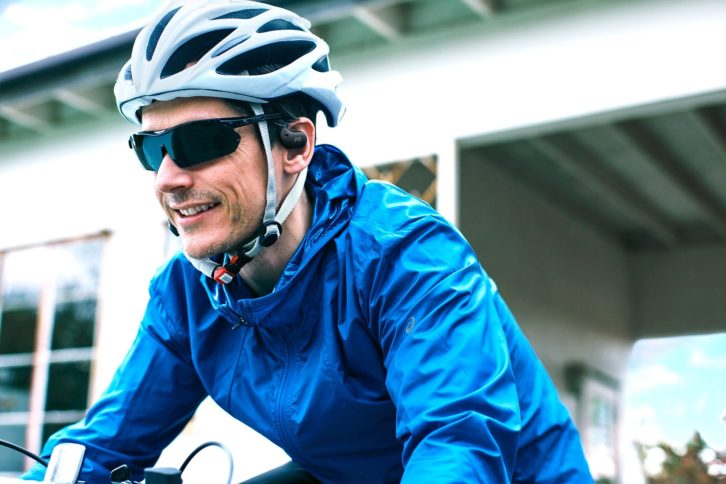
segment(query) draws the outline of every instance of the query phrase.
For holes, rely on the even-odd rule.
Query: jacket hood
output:
[[[300,270],[319,260],[318,256],[326,243],[342,231],[350,221],[356,202],[367,179],[360,169],[352,164],[344,153],[335,146],[322,144],[317,146],[307,172],[306,189],[313,205],[313,216],[310,228],[283,271],[272,293],[256,298],[239,276],[231,283],[224,285],[217,283],[202,275],[201,281],[206,290],[212,306],[234,324],[257,325],[261,324],[270,325],[288,324],[298,320],[296,309],[301,306],[301,301],[294,301],[303,297],[306,291],[289,291],[290,287],[305,282],[298,279],[316,274],[315,270]],[[285,311],[280,310],[284,304]]]

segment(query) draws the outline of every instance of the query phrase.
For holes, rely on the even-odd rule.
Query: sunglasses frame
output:
[[[134,151],[142,165],[147,170],[157,172],[166,154],[181,168],[189,168],[229,154],[235,151],[241,139],[239,135],[234,129],[239,127],[270,120],[282,118],[284,115],[280,113],[271,113],[244,117],[217,118],[192,121],[159,131],[142,131],[131,135],[128,141],[129,147]],[[226,141],[226,147],[205,156],[200,159],[189,158],[182,141],[176,139],[179,134],[192,129],[196,125],[220,125],[228,129],[229,137]],[[159,149],[158,162],[149,162],[147,150]],[[144,148],[144,143],[153,143],[152,147]]]

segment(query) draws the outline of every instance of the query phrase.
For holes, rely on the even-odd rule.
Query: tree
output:
[[[648,484],[726,484],[726,452],[720,452],[710,448],[698,432],[694,432],[693,436],[686,445],[685,450],[680,452],[667,443],[661,442],[654,445],[648,445],[640,443],[635,443],[641,460],[645,468],[646,459],[654,452],[662,457],[661,467],[659,471],[654,473],[646,468],[646,476]]]

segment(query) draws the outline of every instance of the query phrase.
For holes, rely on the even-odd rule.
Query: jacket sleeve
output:
[[[441,221],[433,223],[413,222],[394,233],[377,235],[370,242],[378,253],[376,268],[368,268],[371,319],[380,341],[387,371],[386,386],[396,408],[396,434],[403,444],[404,483],[509,482],[513,474],[521,424],[516,385],[506,338],[496,307],[498,294],[479,264],[474,253],[458,232]]]
[[[108,387],[98,401],[94,403],[83,420],[61,430],[52,436],[44,447],[42,455],[48,459],[54,447],[61,442],[77,442],[87,447],[80,478],[88,482],[109,482],[109,471],[125,463],[131,468],[134,479],[141,481],[145,467],[153,466],[162,451],[184,427],[206,394],[193,367],[183,339],[179,337],[152,285],[152,295],[136,339]],[[22,478],[41,480],[45,470],[37,464]]]

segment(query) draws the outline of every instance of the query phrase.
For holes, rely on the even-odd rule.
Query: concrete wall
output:
[[[726,248],[707,248],[686,250],[666,255],[658,254],[646,254],[634,256],[632,261],[634,284],[634,331],[639,338],[664,336],[684,333],[699,334],[726,332],[726,316],[724,300],[726,293]]]

